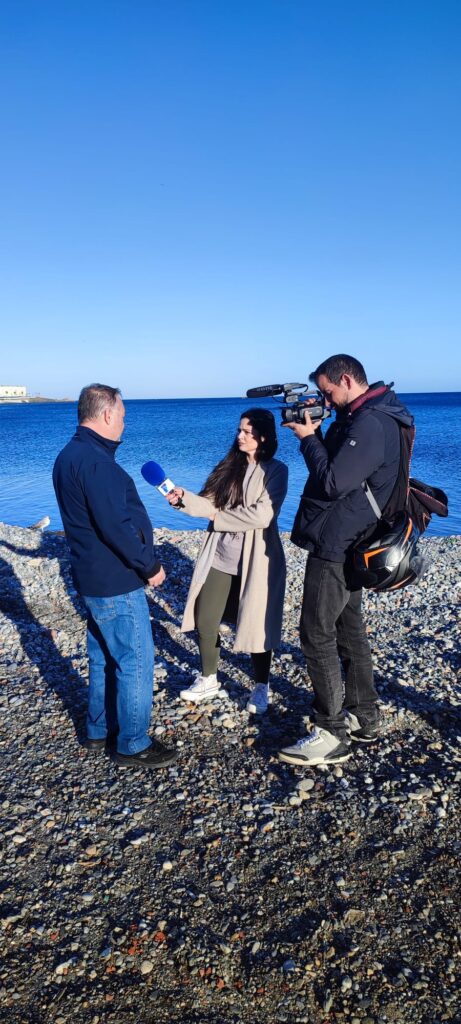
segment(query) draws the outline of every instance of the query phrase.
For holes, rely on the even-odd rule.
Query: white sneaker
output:
[[[344,742],[323,728],[314,727],[310,733],[295,744],[280,751],[278,757],[283,761],[297,765],[316,765],[343,762],[351,756],[351,749],[349,743]]]
[[[246,705],[246,709],[253,714],[263,714],[268,710],[268,706],[271,702],[271,696],[268,684],[257,683],[254,688]]]
[[[212,698],[218,694],[221,690],[220,683],[218,682],[216,673],[205,677],[198,673],[195,681],[189,688],[181,690],[179,695],[181,699],[191,702],[196,703]]]

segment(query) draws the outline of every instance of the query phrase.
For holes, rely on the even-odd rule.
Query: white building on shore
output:
[[[15,385],[0,385],[0,402],[28,402],[27,389],[25,386]]]

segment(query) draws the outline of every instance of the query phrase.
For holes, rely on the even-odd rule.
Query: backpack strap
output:
[[[378,520],[380,520],[382,516],[382,513],[380,508],[366,479],[361,485],[364,491],[365,495],[369,502]]]
[[[361,486],[378,520],[385,515],[392,518],[395,514],[407,508],[408,504],[410,488],[409,478],[411,461],[415,438],[415,427],[399,424],[400,456],[399,467],[394,487],[384,509],[380,509],[367,480],[363,481]]]

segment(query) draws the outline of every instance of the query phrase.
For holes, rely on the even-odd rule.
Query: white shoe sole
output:
[[[216,696],[221,693],[221,686],[216,688],[205,693],[197,694],[199,693],[191,693],[186,690],[180,691],[179,698],[190,703],[199,703],[215,697]]]
[[[279,759],[287,763],[302,766],[311,766],[335,764],[348,760],[352,755],[352,750],[335,756],[333,751],[330,757],[320,755],[309,758],[287,754],[282,751],[278,755]]]

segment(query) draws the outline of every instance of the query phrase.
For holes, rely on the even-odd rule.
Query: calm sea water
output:
[[[193,529],[203,524],[203,520],[192,519],[172,510],[164,498],[141,478],[140,466],[149,459],[157,460],[176,484],[195,490],[200,488],[209,471],[230,447],[242,412],[252,403],[272,408],[278,421],[280,417],[275,404],[271,400],[249,403],[248,399],[227,398],[223,399],[158,400],[126,400],[126,427],[117,457],[119,462],[133,477],[154,525],[177,529]],[[74,432],[76,424],[76,403],[24,405],[0,405],[0,521],[14,525],[29,526],[46,514],[51,518],[50,530],[62,528],[51,480],[52,467],[57,454]],[[441,487],[448,493],[450,510],[448,519],[433,518],[427,534],[461,534],[461,478],[459,453],[461,429],[461,392],[400,395],[416,418],[417,434],[411,474],[422,480]],[[288,494],[279,520],[281,530],[290,530],[306,477],[305,463],[299,453],[298,443],[289,430],[279,430],[279,455],[289,466],[290,478]]]

